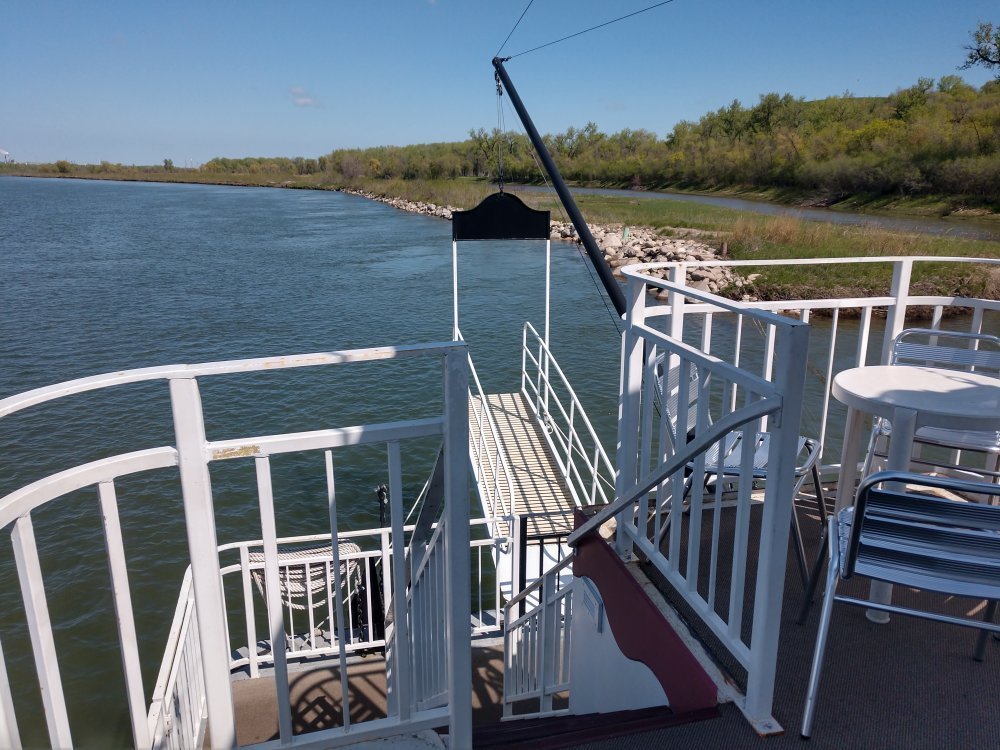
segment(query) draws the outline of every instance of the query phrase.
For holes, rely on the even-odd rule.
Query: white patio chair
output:
[[[717,481],[737,481],[742,472],[743,451],[748,448],[753,452],[753,481],[767,481],[770,456],[771,434],[767,432],[756,432],[752,445],[745,443],[743,431],[727,433],[723,440],[712,445],[705,453],[704,464],[706,486],[713,478]],[[818,439],[799,436],[796,454],[795,483],[792,490],[793,508],[791,524],[797,560],[803,585],[808,585],[807,559],[801,529],[798,509],[793,500],[799,495],[807,478],[812,478],[821,522],[825,529],[827,508],[818,467],[818,462],[822,451]],[[667,437],[671,450],[676,450],[677,437],[671,434],[676,432],[682,389],[688,414],[686,424],[695,426],[699,381],[696,367],[691,367],[687,387],[683,389],[679,387],[680,366],[674,366],[664,375],[665,352],[656,358],[654,365],[657,399],[666,413],[670,426]],[[685,497],[691,489],[690,477],[685,488]],[[664,523],[662,534],[667,527]],[[693,470],[693,462],[688,468]]]
[[[1000,338],[994,335],[912,328],[901,331],[893,341],[889,364],[952,369],[1000,377]],[[986,454],[986,475],[992,476],[995,481],[1000,480],[1000,431],[979,431],[924,427],[917,430],[914,439],[915,446],[935,446],[955,451],[968,451]],[[862,476],[869,473],[878,458],[886,454],[880,444],[891,438],[891,426],[887,420],[878,419],[874,425]],[[968,470],[968,465],[949,464],[941,468],[956,470]],[[928,461],[918,457],[915,462],[941,466],[941,462]]]
[[[328,544],[311,547],[282,547],[277,556],[279,568],[279,594],[282,604],[290,609],[300,611],[325,605],[328,585],[325,562],[310,562],[307,567],[306,560],[324,558],[331,561],[329,577],[331,590],[333,585],[332,546]],[[348,555],[355,555],[362,550],[356,543],[344,542],[338,545],[338,554],[341,558],[340,571],[345,603],[362,582],[362,571],[358,559],[342,559]],[[255,568],[249,572],[265,602],[267,602],[263,552],[248,552],[248,560]]]
[[[920,491],[943,490],[950,493],[1000,495],[1000,485],[900,472],[880,472],[861,482],[855,507],[845,508],[828,520],[828,545],[829,569],[803,717],[802,736],[807,738],[811,734],[821,671],[834,601],[980,629],[974,658],[982,661],[989,632],[1000,633],[1000,624],[995,623],[996,603],[1000,596],[1000,507],[931,496]],[[923,590],[989,601],[984,619],[980,620],[879,603],[835,594],[839,582],[855,575]]]

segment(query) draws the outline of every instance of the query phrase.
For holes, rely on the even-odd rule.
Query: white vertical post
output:
[[[787,326],[777,341],[775,385],[782,399],[782,409],[772,421],[773,430],[762,520],[747,682],[746,713],[753,720],[767,722],[771,717],[786,562],[788,554],[788,536],[794,499],[791,495],[795,482],[794,475],[803,398],[810,327],[805,324]]]
[[[406,544],[404,530],[404,515],[402,499],[402,486],[400,449],[398,441],[392,441],[387,444],[388,456],[390,515],[392,534],[392,597],[394,637],[393,642],[393,686],[397,696],[398,721],[405,723],[410,719],[412,706],[411,653],[408,630],[407,602],[405,572],[405,560]]]
[[[685,306],[686,298],[682,293],[671,290],[668,296],[668,304],[670,308],[670,329],[669,334],[673,339],[683,340]],[[687,268],[686,264],[680,263],[670,269],[669,281],[674,284],[686,285],[686,278]],[[673,363],[669,363],[672,368]]]
[[[767,324],[767,332],[765,338],[765,349],[763,379],[768,381],[772,381],[774,367],[776,326],[773,324]],[[762,419],[760,430],[765,433],[768,429],[768,418],[766,414]],[[803,356],[807,356],[807,351],[803,351]]]
[[[113,597],[117,619],[127,696],[127,701],[136,749],[150,746],[149,732],[134,618],[114,482],[100,482],[98,487],[105,541],[111,578]]]
[[[252,593],[249,554],[247,544],[240,544],[240,562],[244,603],[250,678],[255,679],[259,676],[259,662],[257,648],[256,628],[253,595]]]
[[[387,716],[393,716],[398,715],[398,691],[395,687],[396,674],[393,666],[395,655],[395,645],[396,632],[390,616],[390,611],[394,597],[394,589],[393,566],[391,558],[390,531],[383,529],[380,534],[381,557],[383,568],[383,609],[385,628],[383,636],[385,645],[385,661],[387,672],[386,686]]]
[[[333,572],[335,605],[342,700],[341,699],[343,727],[348,730],[351,725],[348,677],[347,670],[347,635],[344,627],[345,615],[341,593],[344,589],[340,570],[339,541],[335,485],[335,477],[332,452],[328,449],[325,453],[325,462],[328,498],[328,506],[331,535],[331,544],[334,568]]]
[[[269,459],[266,455],[255,458],[262,535],[269,629],[275,674],[275,689],[278,707],[279,737],[282,745],[291,743],[293,736],[291,717],[283,611],[281,602],[277,544],[277,537]]]
[[[458,286],[458,249],[457,240],[453,239],[452,256],[453,290],[453,339],[458,341],[459,337]]]
[[[549,412],[549,399],[550,383],[549,379],[550,341],[550,305],[551,249],[551,241],[546,239],[545,295],[544,343],[545,345],[544,376],[545,388],[544,405],[545,413],[547,416]]]
[[[37,549],[30,515],[26,514],[16,521],[11,532],[11,538],[25,609],[50,741],[52,747],[71,747],[72,742],[50,618],[46,600]]]
[[[910,280],[912,273],[913,259],[905,258],[894,261],[890,294],[894,299],[894,304],[888,312],[886,321],[882,352],[881,364],[888,364],[893,340],[904,328]]]
[[[206,695],[210,745],[215,748],[236,746],[235,722],[233,708],[222,590],[212,492],[205,452],[206,441],[201,400],[197,382],[194,378],[170,379],[170,389],[191,566]]]
[[[469,493],[468,468],[468,425],[466,399],[468,380],[467,352],[463,349],[448,351],[444,358],[445,403],[444,424],[444,449],[445,535],[447,568],[447,593],[446,597],[447,629],[450,642],[447,681],[450,709],[449,748],[472,748],[471,684],[470,571]]]
[[[617,458],[615,489],[616,499],[624,497],[637,481],[637,467],[638,435],[643,367],[643,338],[635,331],[635,327],[645,322],[645,284],[641,279],[629,278],[627,293],[628,305],[623,336],[622,375],[620,390],[618,423]],[[633,512],[630,508],[624,508],[619,515],[616,539],[616,550],[621,556],[631,549],[624,527]]]
[[[21,743],[16,720],[16,716],[12,698],[12,693],[4,659],[2,645],[0,645],[0,747],[11,748],[11,750],[21,750]]]

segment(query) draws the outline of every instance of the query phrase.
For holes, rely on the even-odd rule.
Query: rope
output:
[[[503,193],[503,171],[502,148],[503,122],[502,89],[499,73],[495,73],[495,77],[497,96],[497,130],[496,145],[498,164],[498,188],[499,192]]]
[[[530,0],[511,30],[508,34],[503,43],[497,51],[494,57],[499,57],[502,51],[525,15],[533,3],[533,0]]]
[[[511,56],[507,59],[513,59],[561,42],[571,39],[589,32],[618,22],[670,3],[675,0],[663,0],[663,1],[633,12],[580,31],[561,38],[518,53]]]

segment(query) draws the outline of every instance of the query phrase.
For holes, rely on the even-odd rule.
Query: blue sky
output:
[[[473,128],[498,124],[491,60],[528,0],[414,0],[295,2],[60,2],[8,0],[0,11],[0,147],[19,160],[97,162],[198,164],[214,156],[282,155],[314,157],[336,148],[460,140]],[[747,105],[770,90],[811,99],[834,94],[883,95],[926,78],[958,73],[977,86],[990,79],[987,70],[957,71],[972,30],[980,19],[1000,22],[996,1],[856,0],[828,3],[811,0],[678,0],[643,15],[511,61],[507,68],[541,132],[555,132],[594,121],[605,132],[641,127],[663,135],[682,119],[694,119],[737,98]],[[654,0],[536,0],[503,52],[512,54],[651,4]],[[511,109],[505,109],[507,126],[518,125]]]

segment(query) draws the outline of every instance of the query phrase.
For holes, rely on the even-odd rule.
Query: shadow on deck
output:
[[[553,736],[544,747],[576,747],[591,750],[616,750],[620,748],[734,748],[844,750],[856,748],[897,748],[911,750],[952,748],[991,749],[1000,747],[1000,718],[995,699],[1000,693],[1000,642],[992,640],[984,663],[972,660],[976,631],[895,615],[887,626],[869,623],[862,608],[835,606],[813,737],[807,743],[798,736],[819,613],[817,600],[805,625],[796,622],[804,593],[790,548],[784,595],[774,714],[785,730],[785,735],[760,738],[733,704],[721,705],[719,718],[649,731],[639,722],[618,726],[619,736],[583,744],[572,717],[555,720],[564,722],[565,742]],[[294,732],[306,732],[342,725],[339,670],[319,667],[290,674]],[[234,682],[239,744],[278,738],[273,677]],[[480,729],[500,721],[503,678],[502,641],[476,641],[473,650],[473,723]],[[385,716],[384,666],[381,657],[370,656],[349,666],[352,722]],[[965,614],[983,604],[896,588],[897,602]],[[803,531],[811,556],[817,550],[819,526],[815,505],[802,507]],[[739,668],[720,657],[719,662],[738,685],[743,678]],[[858,579],[840,590],[864,596],[868,582]],[[669,586],[645,565],[646,572],[670,598]],[[696,633],[716,656],[721,653],[707,633]],[[590,736],[609,735],[600,729],[600,718],[588,717],[596,729]],[[537,743],[492,746],[542,747]],[[759,507],[753,514],[752,522],[759,525]],[[726,602],[726,592],[720,591],[719,601]],[[675,596],[671,601],[685,615]]]

